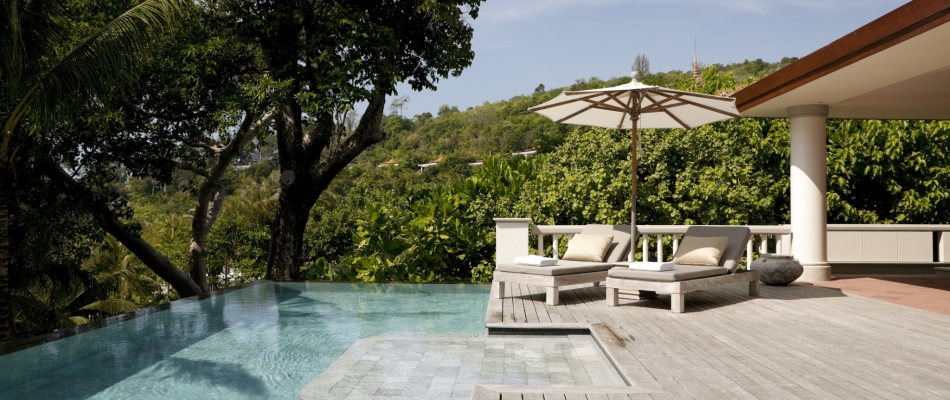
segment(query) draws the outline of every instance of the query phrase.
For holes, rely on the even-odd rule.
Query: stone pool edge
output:
[[[619,338],[605,325],[601,323],[544,323],[540,324],[508,323],[501,322],[503,318],[501,301],[494,296],[499,286],[493,283],[489,295],[489,300],[486,312],[486,320],[485,327],[489,330],[488,335],[554,335],[589,334],[600,348],[620,376],[629,387],[639,387],[635,382],[620,365],[618,361],[629,361],[624,359],[632,357],[628,353],[624,352],[625,342]]]

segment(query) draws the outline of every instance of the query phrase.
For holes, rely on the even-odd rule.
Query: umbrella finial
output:
[[[632,80],[631,83],[638,83],[639,73],[638,71],[633,71],[631,72],[631,76]]]

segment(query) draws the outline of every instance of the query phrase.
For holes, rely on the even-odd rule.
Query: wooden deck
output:
[[[749,297],[747,285],[737,285],[687,294],[685,314],[672,314],[668,294],[652,300],[621,299],[620,306],[607,308],[604,287],[562,287],[559,306],[545,305],[543,288],[509,283],[505,299],[490,298],[485,325],[494,333],[548,329],[566,331],[588,329],[628,383],[644,390],[639,394],[621,395],[556,393],[551,398],[641,398],[664,399],[701,398],[784,399],[802,398],[891,399],[950,398],[950,316],[881,301],[842,294],[839,290],[803,284],[786,287],[760,286],[760,297]],[[511,394],[499,398],[549,398],[527,389],[522,397]]]

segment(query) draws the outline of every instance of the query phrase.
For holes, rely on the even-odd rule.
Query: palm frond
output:
[[[82,307],[81,310],[89,310],[102,312],[111,315],[113,315],[130,312],[137,310],[139,306],[133,302],[121,299],[116,299],[107,299],[95,302]]]
[[[53,116],[61,118],[78,110],[89,101],[109,95],[115,89],[131,82],[135,75],[137,66],[149,49],[150,40],[156,33],[176,19],[187,3],[182,0],[146,0],[107,24],[84,40],[38,79],[17,105],[4,128],[4,132],[9,133],[27,113],[35,118],[38,123],[50,123]]]
[[[65,31],[62,24],[57,23],[57,18],[62,16],[66,11],[61,0],[9,0],[0,4],[0,69],[0,81],[5,87],[5,94],[9,100],[18,100],[23,93],[22,87],[28,87],[33,80],[29,78],[29,71],[42,70],[40,63],[54,53],[54,45],[65,37]]]

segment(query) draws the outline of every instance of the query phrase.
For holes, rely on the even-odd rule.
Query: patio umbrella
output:
[[[632,129],[632,147],[631,224],[631,253],[635,247],[637,235],[636,229],[637,151],[637,128],[678,128],[691,129],[706,124],[739,117],[734,98],[687,92],[655,86],[646,85],[638,81],[638,73],[633,71],[631,83],[608,88],[574,91],[565,91],[553,99],[528,110],[540,114],[559,123],[619,129]]]

